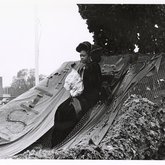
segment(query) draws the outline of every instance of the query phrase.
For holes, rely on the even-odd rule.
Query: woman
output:
[[[92,60],[91,56],[91,52],[93,52],[92,47],[92,46],[89,42],[85,41],[85,42],[81,43],[77,46],[76,51],[80,53],[80,63],[78,67],[76,69],[78,73],[82,79],[84,88],[83,92],[79,95],[73,98],[71,97],[61,104],[57,110],[55,116],[55,121],[54,128],[52,136],[52,147],[61,142],[68,134],[74,127],[76,124],[80,119],[89,109],[90,108],[96,104],[99,99],[100,90],[101,84],[101,70],[99,64],[93,60]],[[79,104],[79,108],[77,108],[77,104]]]

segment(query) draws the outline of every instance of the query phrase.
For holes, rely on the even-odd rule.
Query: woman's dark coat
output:
[[[83,74],[83,79],[84,89],[83,93],[79,96],[75,97],[77,98],[81,106],[81,110],[78,114],[74,105],[74,99],[71,97],[59,106],[56,112],[54,120],[54,128],[52,136],[52,147],[61,142],[68,134],[74,127],[75,125],[80,119],[89,109],[90,108],[96,104],[99,99],[100,90],[101,86],[101,70],[99,64],[95,62],[91,62],[91,63],[84,65],[86,66],[78,69],[77,68],[79,75]]]

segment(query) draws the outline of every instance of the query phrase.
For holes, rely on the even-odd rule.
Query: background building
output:
[[[0,97],[3,97],[3,88],[2,77],[0,77]]]

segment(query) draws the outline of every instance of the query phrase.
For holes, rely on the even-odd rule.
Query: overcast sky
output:
[[[0,64],[0,74],[3,78],[3,86],[7,86],[11,84],[12,80],[12,77],[16,75],[18,71],[25,68],[30,69],[35,67],[35,46],[34,42],[35,36],[35,6],[37,6],[37,16],[39,20],[39,31],[40,35],[39,50],[39,74],[49,75],[61,65],[65,61],[71,60],[75,60],[79,59],[79,54],[75,51],[75,47],[81,42],[86,40],[91,42],[93,41],[92,36],[88,31],[86,23],[81,17],[78,10],[76,3],[72,2],[52,0],[40,0],[36,1],[28,0],[0,0]]]
[[[142,0],[144,1],[138,0],[123,1],[119,0],[98,0],[93,1],[85,0],[81,1],[71,0],[0,0],[0,66],[0,74],[3,78],[3,86],[7,86],[11,84],[12,80],[12,77],[16,75],[19,70],[26,68],[28,69],[35,68],[35,48],[34,44],[35,36],[35,11],[37,11],[37,15],[40,23],[39,30],[40,34],[39,51],[39,74],[49,75],[61,65],[64,61],[75,60],[79,59],[79,56],[75,49],[78,44],[83,41],[88,41],[93,42],[92,34],[88,32],[87,26],[85,20],[82,19],[78,11],[77,3],[118,3],[159,3],[164,2],[161,0],[154,1]],[[35,6],[37,6],[37,10],[35,10]]]

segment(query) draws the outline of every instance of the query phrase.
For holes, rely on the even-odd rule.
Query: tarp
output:
[[[65,90],[63,86],[65,78],[70,71],[72,62],[67,62],[69,63],[64,63],[61,67],[47,78],[45,79],[38,85],[16,98],[0,108],[0,158],[7,158],[12,156],[21,151],[33,143],[43,135],[53,126],[54,122],[54,115],[59,105],[66,100],[69,96],[69,92]],[[29,108],[29,107],[35,98],[38,102],[33,108]],[[38,100],[37,97],[41,97]]]
[[[64,143],[64,141],[59,147],[58,145],[56,149],[61,150],[63,150],[80,146],[84,145],[85,146],[92,144],[97,146],[101,141],[111,126],[121,107],[125,97],[128,93],[131,88],[132,88],[143,78],[151,71],[155,68],[159,70],[160,62],[162,57],[163,56],[159,55],[148,61],[147,65],[141,65],[143,66],[139,68],[135,65],[128,68],[124,66],[126,72],[127,72],[123,79],[118,83],[120,84],[114,93],[114,97],[111,103],[112,104],[106,104],[96,105],[91,111],[89,119],[83,127],[79,130],[77,134],[73,136]]]
[[[23,150],[29,146],[37,140],[49,130],[53,127],[54,121],[54,115],[59,105],[67,99],[70,95],[68,91],[63,87],[65,79],[71,69],[71,65],[75,62],[66,62],[56,71],[38,85],[11,101],[7,104],[0,108],[0,158],[9,158]],[[121,73],[125,75],[117,87],[118,88],[114,88],[114,98],[111,104],[102,103],[97,105],[91,109],[86,115],[84,121],[84,117],[82,118],[83,122],[79,122],[84,124],[80,127],[77,125],[68,137],[57,149],[64,149],[69,148],[75,145],[79,145],[83,143],[89,143],[89,141],[97,145],[102,139],[111,125],[115,118],[120,108],[122,100],[131,87],[135,84],[148,73],[152,70],[161,58],[161,56],[153,59],[145,66],[136,71],[132,70],[128,70],[129,66],[127,62],[125,62],[119,66]],[[78,65],[79,61],[74,64]]]

